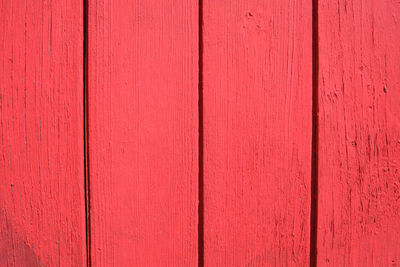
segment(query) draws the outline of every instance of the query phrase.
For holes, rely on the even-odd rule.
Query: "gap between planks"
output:
[[[198,267],[204,267],[204,134],[203,101],[203,0],[199,0],[198,5],[198,50],[198,94],[198,119],[199,123],[198,128],[199,135],[198,146],[198,167],[199,171],[198,182],[198,202],[199,200],[198,209]]]
[[[87,266],[90,267],[91,265],[91,235],[90,212],[90,180],[89,151],[89,114],[88,91],[88,0],[83,0],[83,91],[83,107],[84,147],[84,177],[85,199],[85,215],[86,237],[86,248]]]
[[[318,162],[319,140],[319,95],[318,91],[319,77],[319,49],[318,20],[318,0],[312,0],[312,141],[311,156],[312,154],[311,163],[311,202],[310,225],[310,267],[317,267],[317,251],[318,205]]]

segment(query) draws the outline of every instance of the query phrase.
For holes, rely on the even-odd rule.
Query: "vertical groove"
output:
[[[317,251],[318,217],[318,163],[319,141],[319,95],[318,91],[319,87],[319,54],[318,15],[318,0],[312,0],[312,147],[311,170],[311,204],[310,227],[310,267],[317,267]]]
[[[83,0],[83,91],[83,99],[84,139],[84,169],[85,177],[84,181],[85,193],[85,213],[86,235],[86,245],[87,267],[91,266],[91,247],[90,206],[90,187],[89,172],[90,168],[89,163],[89,123],[88,90],[88,0]]]
[[[203,153],[204,147],[204,139],[203,116],[203,1],[199,0],[198,5],[199,5],[198,22],[198,74],[198,114],[199,122],[198,129],[199,133],[198,148],[198,161],[199,166],[198,189],[199,198],[198,211],[198,266],[200,267],[204,266],[204,157]]]

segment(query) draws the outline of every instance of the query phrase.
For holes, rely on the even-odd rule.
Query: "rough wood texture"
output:
[[[63,1],[1,1],[0,10],[0,152],[0,266],[82,266],[86,265],[85,244],[84,160],[83,153],[83,96],[82,37],[82,2],[78,0],[67,0]]]
[[[400,2],[390,0],[343,0],[337,1],[319,0],[320,65],[319,86],[320,131],[319,170],[319,191],[318,266],[400,266],[400,176],[399,172],[400,156],[400,66]]]
[[[286,0],[258,1],[254,0],[222,1],[204,0],[204,137],[204,222],[205,248],[204,253],[206,266],[307,266],[309,257],[310,172],[311,152],[312,77],[311,60],[311,1],[292,1]]]
[[[89,0],[89,131],[91,215],[92,261],[95,266],[195,266],[197,262],[198,140],[198,0],[135,0],[131,1],[115,0]]]

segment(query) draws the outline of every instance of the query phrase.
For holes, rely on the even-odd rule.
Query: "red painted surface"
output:
[[[204,81],[203,85],[204,93],[204,246],[205,266],[306,266],[309,258],[309,237],[311,142],[312,86],[311,49],[311,1],[248,1],[220,1],[204,0]]]
[[[319,177],[318,266],[400,266],[400,182],[399,178],[400,150],[400,89],[400,74],[399,70],[400,54],[400,5],[398,1],[354,0],[331,1],[327,0],[320,0],[319,8],[320,62],[319,88],[320,124]]]
[[[92,261],[95,266],[195,266],[197,262],[198,144],[198,1],[135,0],[130,2],[119,0],[89,0],[89,100],[89,139],[91,206],[91,244]]]
[[[78,0],[64,1],[1,1],[0,6],[0,172],[0,266],[86,266],[83,140],[83,134],[82,37],[82,2]]]
[[[318,266],[400,266],[400,107],[400,48],[400,4],[393,0],[318,0],[318,21],[312,25],[312,0],[238,0],[234,1],[188,0],[88,0],[88,28],[84,29],[83,0],[35,1],[20,0],[0,2],[0,266],[100,266],[197,266],[199,261],[206,266],[308,266],[310,258],[317,260]],[[311,220],[311,170],[317,171],[318,199],[315,216]],[[83,94],[83,61],[87,60],[87,100]],[[312,27],[318,27],[319,39],[312,39]],[[89,197],[89,209],[85,215],[85,188]],[[86,33],[87,55],[84,60],[84,30]],[[312,148],[317,150],[315,162],[311,158]],[[84,173],[85,155],[87,160],[87,177]],[[316,250],[310,248],[316,236]],[[88,151],[84,154],[85,134]],[[84,134],[84,122],[88,131]]]

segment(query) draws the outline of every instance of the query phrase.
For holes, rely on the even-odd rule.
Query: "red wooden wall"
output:
[[[393,0],[272,0],[268,1],[246,0],[219,1],[205,0],[41,0],[13,0],[0,2],[0,266],[400,266],[400,72],[400,4]]]

